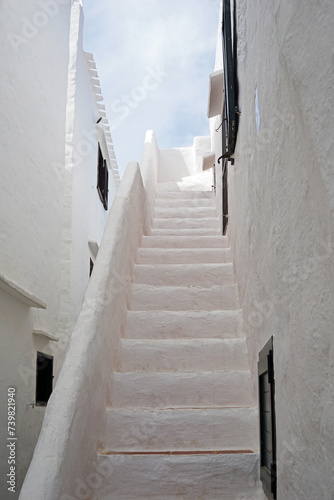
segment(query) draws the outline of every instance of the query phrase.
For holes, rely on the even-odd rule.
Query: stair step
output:
[[[208,207],[189,207],[182,206],[180,207],[164,208],[156,207],[154,213],[156,218],[206,218],[217,217],[217,212],[214,206]]]
[[[250,371],[233,370],[225,372],[171,373],[114,373],[113,390],[113,408],[134,408],[138,407],[149,408],[159,408],[188,407],[192,408],[207,407],[255,407],[255,402],[252,396]]]
[[[191,199],[195,200],[200,199],[207,199],[214,200],[214,196],[212,191],[199,191],[185,190],[181,191],[171,190],[167,187],[159,186],[157,188],[156,200],[163,199],[174,199],[183,200]]]
[[[218,226],[214,228],[208,227],[200,228],[196,228],[188,229],[190,228],[162,229],[158,229],[150,228],[150,236],[158,237],[163,236],[161,237],[174,236],[178,237],[181,236],[190,236],[194,237],[199,236],[221,236],[221,231]]]
[[[166,248],[139,248],[137,255],[137,264],[180,264],[203,263],[222,263],[231,262],[231,250],[228,248],[221,249],[217,248],[204,248],[206,249],[198,248]]]
[[[163,286],[159,286],[140,284],[132,284],[130,292],[130,310],[135,311],[163,310],[174,311],[203,310],[207,311],[223,309],[224,310],[238,309],[239,305],[237,285],[213,286],[208,288],[197,286],[185,287]]]
[[[179,451],[184,450],[189,451],[208,450],[226,450],[245,449],[258,450],[258,411],[254,408],[206,408],[204,409],[169,409],[165,410],[125,409],[108,409],[107,416],[106,437],[103,444],[105,450],[132,451]]]
[[[213,197],[207,198],[184,198],[183,199],[177,198],[156,198],[155,203],[155,208],[173,208],[171,207],[179,208],[182,206],[189,208],[196,207],[215,207],[215,202]]]
[[[122,339],[121,340],[121,359],[120,372],[139,372],[143,373],[152,372],[192,372],[195,370],[201,372],[211,371],[244,370],[248,370],[247,347],[245,338],[241,339],[161,339],[157,340],[139,339]]]
[[[186,311],[186,315],[184,311],[128,311],[127,315],[126,338],[152,339],[175,338],[240,338],[243,334],[242,329],[241,310],[225,311]]]
[[[175,230],[194,229],[203,229],[208,228],[215,229],[219,228],[219,221],[218,217],[198,218],[180,218],[176,217],[167,219],[163,218],[154,218],[153,222],[152,229],[171,229]]]
[[[209,287],[215,285],[231,285],[235,283],[233,263],[213,264],[208,264],[183,264],[151,265],[134,265],[134,277],[133,282],[137,284],[163,285],[184,286],[198,285],[199,286]]]
[[[145,248],[228,248],[229,244],[228,240],[226,236],[212,235],[214,236],[192,236],[143,236],[142,241],[142,247]]]
[[[118,453],[98,456],[97,467],[104,479],[103,483],[97,492],[96,498],[107,500],[123,500],[148,499],[171,500],[178,498],[186,500],[212,500],[218,498],[222,500],[263,500],[261,484],[258,478],[259,460],[259,453],[227,452],[215,452],[207,453],[161,454],[132,454]]]

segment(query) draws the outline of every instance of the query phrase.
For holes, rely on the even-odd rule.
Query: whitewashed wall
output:
[[[334,197],[334,134],[333,101],[334,67],[332,63],[333,45],[334,4],[282,0],[269,3],[238,1],[240,108],[241,112],[234,167],[229,170],[229,233],[234,256],[250,352],[250,361],[254,378],[254,391],[257,391],[257,354],[273,334],[275,355],[278,464],[278,499],[298,500],[329,499],[334,497],[333,467],[334,457],[333,417],[334,413],[334,344],[333,340],[334,302],[333,276],[334,223],[333,219]]]
[[[222,115],[218,115],[210,119],[211,150],[211,151],[215,153],[215,169],[216,191],[216,206],[221,225],[222,227],[222,162],[218,163],[218,159],[222,156]],[[223,68],[222,51],[221,26],[222,18],[222,0],[220,0],[220,6],[218,28],[216,52],[214,71],[220,70]]]
[[[0,358],[1,374],[1,399],[0,438],[3,447],[7,436],[6,401],[7,389],[10,385],[16,388],[17,406],[16,410],[17,436],[16,487],[18,491],[31,457],[45,409],[26,405],[35,402],[36,350],[51,354],[56,352],[55,344],[32,334],[33,328],[42,328],[55,335],[58,318],[58,300],[60,268],[60,252],[63,188],[63,170],[54,163],[64,164],[64,147],[70,13],[70,2],[56,2],[55,12],[50,16],[36,0],[28,2],[18,0],[14,2],[2,2],[0,8],[0,26],[2,76],[0,83],[1,104],[0,109],[1,136],[0,143],[0,209],[1,217],[0,272],[23,288],[39,297],[47,303],[47,308],[39,318],[32,310],[8,294],[1,292],[1,311],[0,318],[1,340]],[[6,477],[8,472],[7,451],[4,446],[0,454],[0,486],[2,499],[18,497],[7,490]]]
[[[119,339],[125,327],[132,271],[136,255],[147,220],[146,194],[137,163],[129,163],[111,209],[110,215],[92,277],[86,292],[84,302],[70,342],[70,346],[59,378],[59,382],[50,400],[46,413],[40,437],[20,496],[20,500],[46,500],[74,498],[78,496],[88,477],[99,476],[96,462],[97,452],[104,432],[106,409],[111,402],[112,393],[113,373],[120,361],[119,354]],[[156,169],[155,162],[152,158],[151,166]],[[151,189],[156,189],[153,182]]]
[[[96,191],[97,161],[97,132],[94,125],[97,111],[82,46],[82,23],[81,2],[74,2],[71,27],[71,0],[50,0],[32,1],[15,0],[15,2],[2,2],[0,8],[1,76],[0,137],[0,275],[8,278],[16,285],[46,304],[46,309],[33,309],[9,293],[10,289],[0,277],[0,402],[1,406],[0,439],[3,444],[7,437],[6,401],[7,387],[15,387],[17,402],[16,422],[18,433],[17,449],[16,492],[20,488],[37,440],[45,409],[27,405],[35,402],[36,352],[40,351],[54,356],[54,373],[56,382],[70,331],[79,311],[89,277],[89,255],[88,240],[100,242],[107,217]],[[95,145],[91,144],[90,151],[71,169],[70,159],[79,146],[82,132],[86,130],[95,134]],[[0,452],[0,480],[1,498],[17,498],[16,494],[7,491],[6,478],[8,469],[6,448]],[[34,335],[32,330],[39,330],[60,338],[59,342],[52,341],[44,336]],[[76,79],[72,87],[68,85],[70,56],[71,56],[70,75]],[[115,190],[110,174],[110,204]],[[65,137],[67,142],[65,155]]]
[[[189,147],[184,147],[165,149],[160,149],[160,166],[158,176],[158,182],[160,183],[173,181],[192,175],[202,172],[202,160],[204,155],[210,153],[211,143],[209,136],[199,136],[194,138],[193,146]]]
[[[83,10],[80,4],[76,2],[72,9],[72,25],[70,43],[69,83],[67,96],[66,133],[66,148],[64,169],[65,173],[64,178],[64,213],[62,231],[62,263],[60,309],[60,324],[59,333],[65,348],[74,325],[81,307],[84,293],[89,279],[89,271],[90,257],[94,263],[96,257],[89,247],[89,242],[93,242],[96,249],[100,244],[112,202],[115,195],[116,189],[115,181],[111,170],[111,162],[109,157],[103,125],[96,123],[100,115],[95,98],[93,86],[97,83],[92,81],[87,61],[89,57],[83,50]],[[109,196],[108,211],[105,210],[100,200],[97,189],[98,142],[109,167]],[[61,366],[65,349],[59,359]]]

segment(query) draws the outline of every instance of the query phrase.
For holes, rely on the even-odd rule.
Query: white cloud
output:
[[[96,59],[109,119],[116,127],[113,132],[116,153],[121,172],[129,161],[134,160],[140,161],[146,129],[155,129],[160,148],[190,145],[189,137],[210,133],[206,115],[209,73],[213,71],[220,0],[117,0],[108,1],[84,0],[85,24],[84,46],[87,51],[93,52]],[[161,66],[166,75],[154,78],[151,73]]]

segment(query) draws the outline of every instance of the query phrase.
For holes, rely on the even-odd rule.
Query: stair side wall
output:
[[[89,474],[99,474],[95,465],[97,446],[104,432],[106,408],[110,403],[110,399],[113,371],[118,361],[118,340],[126,321],[126,309],[133,264],[145,224],[145,193],[138,164],[130,162],[114,200],[105,232],[77,324],[72,335],[68,352],[55,389],[48,403],[40,437],[20,495],[20,500],[48,500],[76,498],[82,489]]]

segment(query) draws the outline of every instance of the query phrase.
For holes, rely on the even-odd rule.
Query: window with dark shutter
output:
[[[97,184],[97,188],[99,195],[101,201],[106,211],[108,208],[108,170],[106,161],[103,157],[101,149],[100,144],[98,144],[98,161]]]
[[[223,0],[222,31],[222,43],[224,74],[224,90],[225,94],[223,116],[223,125],[222,129],[223,135],[223,158],[229,158],[234,154],[238,127],[238,90],[237,67],[237,27],[236,0]]]
[[[46,406],[53,389],[53,357],[37,351],[36,376],[36,406]]]
[[[276,434],[275,411],[275,388],[274,369],[273,346],[273,339],[272,337],[259,354],[258,370],[259,384],[259,402],[260,424],[260,457],[261,461],[260,476],[263,485],[263,489],[267,497],[274,500],[277,498],[276,450]]]

